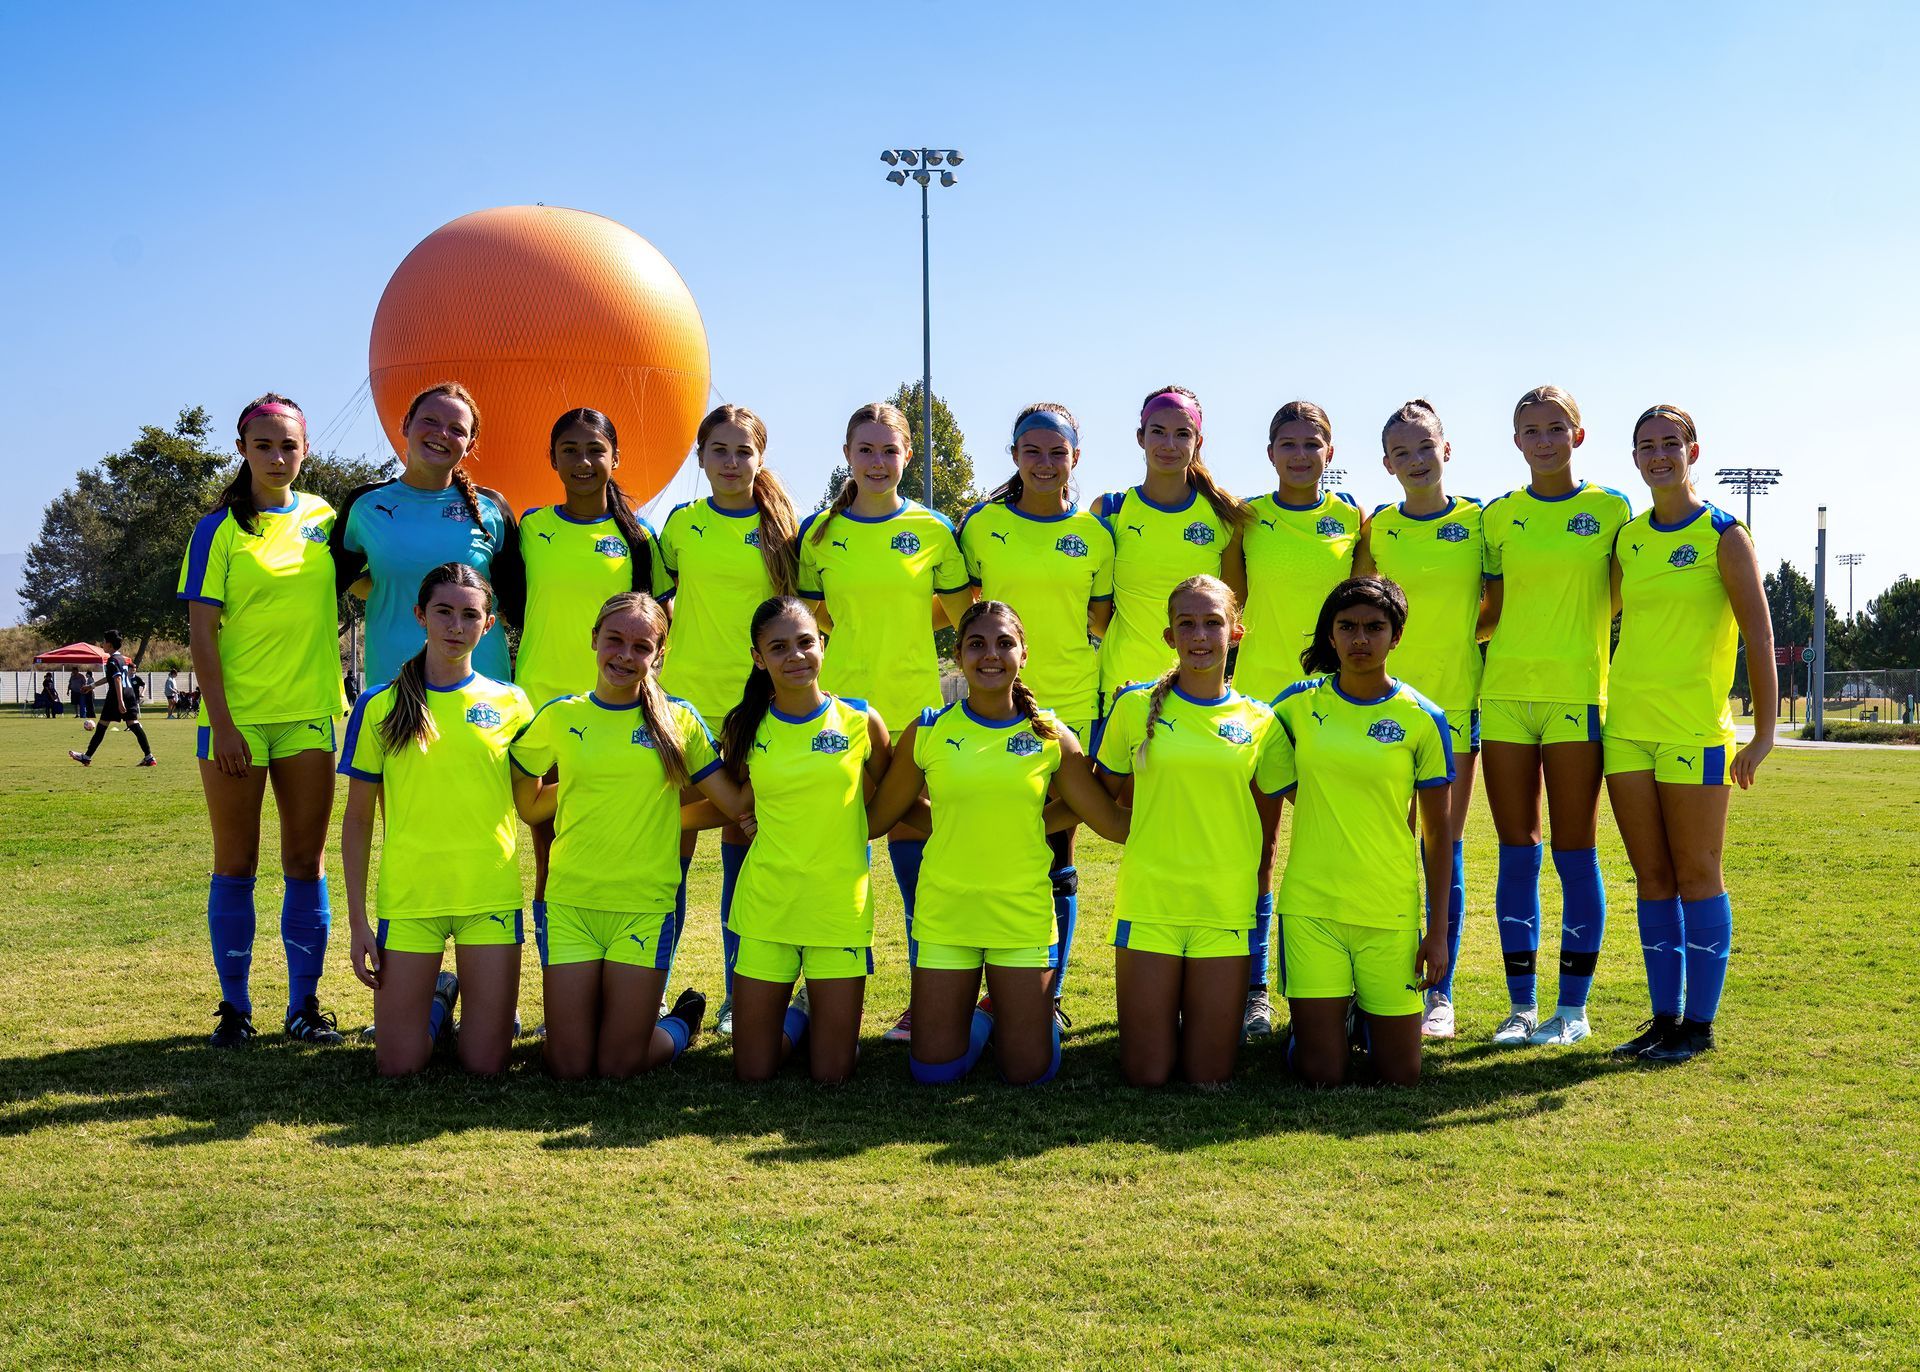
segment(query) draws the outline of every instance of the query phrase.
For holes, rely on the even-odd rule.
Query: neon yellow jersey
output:
[[[1627,497],[1611,489],[1584,483],[1563,497],[1541,498],[1524,487],[1495,499],[1483,511],[1486,575],[1505,579],[1501,616],[1490,641],[1481,691],[1482,699],[1605,704],[1611,620],[1610,562],[1615,536],[1632,515]]]
[[[1233,530],[1191,487],[1185,503],[1177,507],[1157,506],[1136,487],[1099,497],[1092,509],[1112,535],[1115,551],[1113,574],[1114,613],[1100,648],[1100,689],[1109,705],[1124,685],[1154,681],[1176,662],[1176,654],[1163,637],[1168,626],[1167,598],[1176,584],[1200,574],[1218,576]]]
[[[571,517],[560,505],[527,510],[519,525],[520,551],[524,562],[527,588],[526,612],[515,664],[515,680],[535,703],[591,690],[598,676],[591,629],[601,606],[610,597],[633,589],[632,552],[611,514],[588,522]],[[661,600],[672,594],[672,583],[651,528],[642,519],[639,526],[650,545],[651,594]]]
[[[1720,540],[1730,530],[1744,526],[1731,515],[1708,503],[1694,517],[1672,528],[1656,523],[1649,509],[1627,523],[1615,543],[1615,555],[1621,566],[1622,621],[1620,639],[1612,661],[1614,695],[1605,723],[1607,734],[1645,742],[1725,746],[1736,737],[1730,696],[1740,635],[1718,565]]]
[[[1455,774],[1449,729],[1443,711],[1411,687],[1390,678],[1388,693],[1373,700],[1356,700],[1341,693],[1334,675],[1298,682],[1278,696],[1273,707],[1288,742],[1286,780],[1294,788],[1295,813],[1286,868],[1275,902],[1278,912],[1385,929],[1422,926],[1420,849],[1407,817],[1414,790],[1450,784]]]
[[[1284,737],[1269,706],[1231,691],[1212,701],[1191,699],[1175,687],[1167,693],[1144,764],[1137,759],[1150,707],[1150,686],[1125,689],[1113,702],[1097,756],[1101,771],[1134,776],[1130,834],[1121,861],[1115,900],[1116,919],[1234,930],[1253,928],[1262,830],[1252,788],[1276,795],[1289,781]]]
[[[733,934],[776,942],[842,948],[870,948],[873,932],[864,777],[871,750],[865,701],[829,696],[817,711],[805,717],[788,716],[771,707],[755,733],[748,764],[757,828],[740,874],[729,921]]]
[[[230,712],[235,724],[267,724],[336,716],[345,709],[332,558],[327,542],[336,516],[331,504],[313,494],[295,493],[289,506],[257,512],[251,536],[222,508],[198,520],[182,562],[177,597],[221,607],[218,653]],[[208,725],[211,719],[203,699],[198,723]]]
[[[891,516],[869,520],[844,511],[832,517],[826,537],[817,544],[811,535],[826,512],[815,512],[801,525],[798,588],[803,597],[824,601],[833,624],[819,681],[824,692],[866,698],[890,729],[901,730],[924,709],[940,704],[941,690],[931,619],[934,594],[967,590],[969,578],[952,526],[945,517],[909,499]]]
[[[1309,646],[1322,604],[1333,588],[1351,575],[1353,553],[1364,518],[1349,495],[1329,492],[1309,507],[1284,505],[1273,493],[1249,501],[1253,514],[1243,538],[1249,599],[1244,612],[1245,632],[1239,646],[1233,683],[1236,690],[1265,701],[1302,676],[1301,653]]]
[[[670,784],[638,703],[611,707],[589,694],[564,697],[544,704],[512,747],[512,762],[525,773],[539,777],[557,765],[559,792],[547,887],[548,900],[595,910],[648,915],[673,909],[679,883],[680,791]],[[690,779],[702,779],[719,767],[713,740],[700,716],[686,702],[668,696],[668,706],[682,746]]]
[[[676,589],[668,655],[661,673],[662,687],[690,701],[705,718],[718,725],[739,701],[751,668],[750,622],[754,611],[775,592],[761,549],[761,519],[758,507],[728,511],[704,499],[676,506],[662,524],[659,544]]]
[[[435,736],[424,745],[414,742],[389,754],[379,732],[396,699],[390,682],[362,694],[349,718],[338,770],[341,774],[382,785],[383,833],[376,898],[379,919],[502,913],[522,907],[522,886],[516,846],[518,824],[511,788],[508,747],[534,714],[518,686],[473,674],[457,685],[426,690]]]
[[[1099,661],[1088,635],[1088,609],[1091,602],[1113,599],[1113,537],[1096,515],[1073,508],[1058,516],[1042,517],[1026,514],[1008,503],[976,504],[960,527],[960,543],[970,577],[984,597],[1012,605],[1025,627],[1029,658],[1020,673],[1042,706],[1069,720],[1089,721],[1099,713]]]
[[[1393,675],[1441,706],[1456,723],[1465,723],[1478,702],[1483,659],[1475,636],[1484,585],[1485,554],[1481,506],[1469,497],[1453,497],[1445,508],[1429,516],[1407,515],[1399,505],[1381,505],[1370,518],[1369,546],[1379,574],[1399,584],[1408,601],[1408,618],[1400,643],[1390,652]]]
[[[920,715],[913,757],[925,774],[934,827],[924,854],[915,912],[915,937],[923,942],[985,948],[1044,947],[1055,942],[1049,848],[1042,815],[1053,776],[1060,766],[1062,725],[1055,721],[1056,738],[1040,738],[1023,714],[1002,721],[980,717],[963,701]]]

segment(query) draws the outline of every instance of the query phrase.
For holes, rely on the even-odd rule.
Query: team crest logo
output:
[[[1691,544],[1683,544],[1672,551],[1668,558],[1669,564],[1676,568],[1683,568],[1694,565],[1698,559],[1697,549]]]
[[[494,728],[503,722],[503,715],[492,705],[483,703],[469,706],[465,713],[466,721],[484,728]]]
[[[1372,724],[1367,732],[1369,737],[1379,742],[1391,744],[1403,741],[1406,735],[1404,727],[1396,721],[1389,719],[1381,719]]]
[[[1055,549],[1069,557],[1082,558],[1088,556],[1088,549],[1086,543],[1078,535],[1064,535],[1057,540]]]
[[[760,532],[758,528],[750,529],[745,535],[744,540],[745,545],[756,548],[760,546]]]
[[[1579,536],[1586,537],[1598,535],[1601,531],[1601,526],[1596,517],[1589,513],[1583,512],[1570,519],[1567,524],[1567,530]]]
[[[629,549],[622,539],[612,536],[607,536],[597,540],[594,545],[594,551],[608,558],[618,558],[628,555]]]
[[[1006,752],[1019,757],[1029,757],[1041,752],[1043,747],[1041,740],[1029,733],[1023,732],[1009,739],[1006,745]]]
[[[328,534],[316,526],[309,524],[301,527],[300,536],[306,541],[317,544],[325,544],[328,540]]]
[[[464,501],[457,501],[442,507],[442,515],[443,519],[471,522],[473,517],[469,507]]]
[[[922,546],[917,535],[911,532],[903,532],[894,536],[889,543],[890,548],[905,555],[911,555],[917,553]]]
[[[1252,734],[1245,726],[1235,722],[1223,722],[1218,727],[1219,736],[1236,745],[1249,745],[1252,741]]]
[[[1213,529],[1203,522],[1195,521],[1187,526],[1183,532],[1183,540],[1199,546],[1206,546],[1215,541],[1215,534]]]
[[[1331,515],[1321,517],[1315,525],[1316,533],[1322,536],[1337,536],[1345,532],[1345,527],[1339,519]]]
[[[1436,532],[1436,538],[1451,543],[1466,541],[1469,537],[1469,531],[1460,523],[1451,521],[1441,525]]]
[[[656,748],[655,740],[646,726],[643,724],[636,727],[633,731],[631,737],[632,744],[652,749]]]
[[[849,747],[849,740],[846,735],[830,729],[821,731],[814,736],[811,743],[811,750],[818,753],[829,754],[838,754],[846,752]]]

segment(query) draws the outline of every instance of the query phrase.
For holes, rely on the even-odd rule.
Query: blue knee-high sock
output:
[[[1452,845],[1452,864],[1448,898],[1448,936],[1449,962],[1447,971],[1434,989],[1451,1001],[1462,939],[1465,910],[1465,878],[1464,841],[1455,841]]]
[[[444,1001],[436,996],[430,1004],[428,1029],[430,1040],[437,1042],[450,1023],[449,1011],[451,1007]]]
[[[1536,1005],[1536,964],[1541,922],[1539,883],[1543,853],[1542,845],[1502,845],[1499,850],[1495,908],[1511,1004],[1518,1009],[1530,1009]]]
[[[945,1063],[927,1064],[910,1055],[909,1061],[910,1073],[915,1081],[925,1084],[938,1084],[958,1081],[966,1076],[979,1061],[991,1036],[993,1021],[991,1014],[976,1008],[973,1013],[968,1048],[960,1057]]]
[[[1251,959],[1250,985],[1260,987],[1268,985],[1269,979],[1274,907],[1274,898],[1271,892],[1258,895],[1255,911],[1255,923],[1250,947]]]
[[[1639,933],[1647,975],[1652,1013],[1677,1018],[1681,1015],[1685,982],[1685,929],[1681,902],[1676,897],[1662,900],[1639,900],[1637,908]]]
[[[545,968],[548,961],[548,950],[547,903],[545,899],[537,898],[531,901],[536,947],[541,967]]]
[[[725,995],[730,998],[733,990],[734,968],[740,939],[730,931],[730,914],[737,882],[750,845],[731,843],[723,840],[720,845],[721,877],[720,920],[723,949]]]
[[[689,1043],[690,1033],[688,1024],[677,1016],[669,1015],[656,1020],[657,1027],[667,1035],[672,1045],[672,1050],[669,1060],[677,1059],[686,1049]]]
[[[903,902],[905,929],[911,961],[917,951],[917,943],[913,935],[914,910],[920,869],[925,847],[925,840],[888,840],[888,852]]]
[[[1044,1084],[1054,1079],[1061,1065],[1062,1047],[1061,1033],[1058,1021],[1054,1020],[1051,1025],[1051,1057],[1049,1065],[1043,1073],[1024,1085],[1033,1086]]]
[[[810,1023],[810,1015],[796,1003],[790,1003],[785,1013],[783,1021],[783,1034],[790,1044],[797,1049],[807,1034]]]
[[[324,965],[330,927],[330,907],[326,877],[314,879],[286,878],[281,917],[281,934],[289,972],[289,1015],[302,1008],[309,997],[315,996]]]
[[[683,935],[687,917],[687,878],[692,860],[692,854],[680,857],[680,869],[681,877],[675,897],[673,936],[674,941],[673,956],[677,956],[677,951]],[[671,963],[669,963],[669,982],[671,978]],[[666,988],[663,984],[663,995]]]
[[[1553,859],[1563,890],[1559,995],[1559,1006],[1570,1009],[1585,1008],[1605,930],[1606,900],[1596,848],[1553,852]]]
[[[210,880],[207,914],[213,957],[223,999],[247,1015],[251,1014],[249,982],[256,920],[254,905],[255,878],[213,875]]]
[[[1730,898],[1725,892],[1705,900],[1681,902],[1685,928],[1685,1019],[1697,1023],[1710,1023],[1716,1016],[1724,985],[1731,948],[1732,919]]]
[[[1053,895],[1053,908],[1056,925],[1056,969],[1052,995],[1057,1000],[1061,997],[1077,925],[1078,908],[1077,901],[1078,876],[1076,867],[1068,866],[1050,873]]]

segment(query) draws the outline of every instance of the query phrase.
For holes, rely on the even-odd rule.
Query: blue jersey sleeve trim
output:
[[[1299,787],[1297,781],[1273,791],[1264,792],[1270,798],[1284,798],[1295,793]]]
[[[979,583],[970,580],[953,587],[944,588],[936,586],[936,594],[943,595],[954,594],[966,590]]]
[[[814,524],[824,510],[816,510],[803,518],[800,522],[796,537],[797,541],[803,539],[811,530]]]
[[[189,545],[186,583],[193,594],[182,598],[198,598],[203,588],[213,540],[231,512],[223,508],[203,516],[196,524]]]
[[[848,707],[862,713],[866,713],[871,708],[869,701],[863,698],[841,696],[836,698]]]
[[[716,758],[690,777],[690,782],[696,784],[721,768],[722,762]]]
[[[376,784],[383,784],[383,776],[363,771],[343,762],[336,769],[338,774],[352,778]]]
[[[216,607],[224,607],[224,601],[213,597],[185,592],[178,592],[176,598],[179,600],[210,605]]]
[[[1740,525],[1741,521],[1735,516],[1708,502],[1707,506],[1714,531],[1718,534],[1725,534],[1729,529]]]
[[[1620,500],[1627,510],[1630,517],[1632,513],[1632,502],[1626,494],[1614,488],[1599,486],[1597,489],[1613,496]]]
[[[807,600],[820,601],[824,600],[824,591],[812,591],[804,589],[797,589],[797,595],[801,598]]]
[[[1111,592],[1103,595],[1094,595],[1089,597],[1089,603],[1111,602],[1115,597]]]
[[[1284,700],[1313,688],[1325,680],[1325,677],[1314,677],[1297,681],[1285,688],[1269,702],[1269,708],[1275,708]]]
[[[1416,782],[1415,789],[1420,790],[1432,789],[1437,787],[1450,785],[1454,779],[1451,775],[1438,777]]]

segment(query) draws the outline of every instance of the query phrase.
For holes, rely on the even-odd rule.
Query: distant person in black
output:
[[[148,738],[139,722],[139,698],[133,684],[133,674],[129,662],[120,652],[122,637],[116,630],[109,630],[103,636],[110,651],[102,683],[94,689],[104,690],[105,696],[98,724],[85,753],[69,750],[69,756],[82,765],[90,765],[94,754],[107,734],[112,723],[122,722],[144,750],[139,767],[157,766]]]
[[[46,718],[54,718],[63,712],[53,672],[48,671],[44,676],[42,685],[40,702],[44,709]]]
[[[90,680],[77,666],[71,669],[67,686],[70,701],[77,719],[89,719],[93,717],[92,700],[92,686]]]

